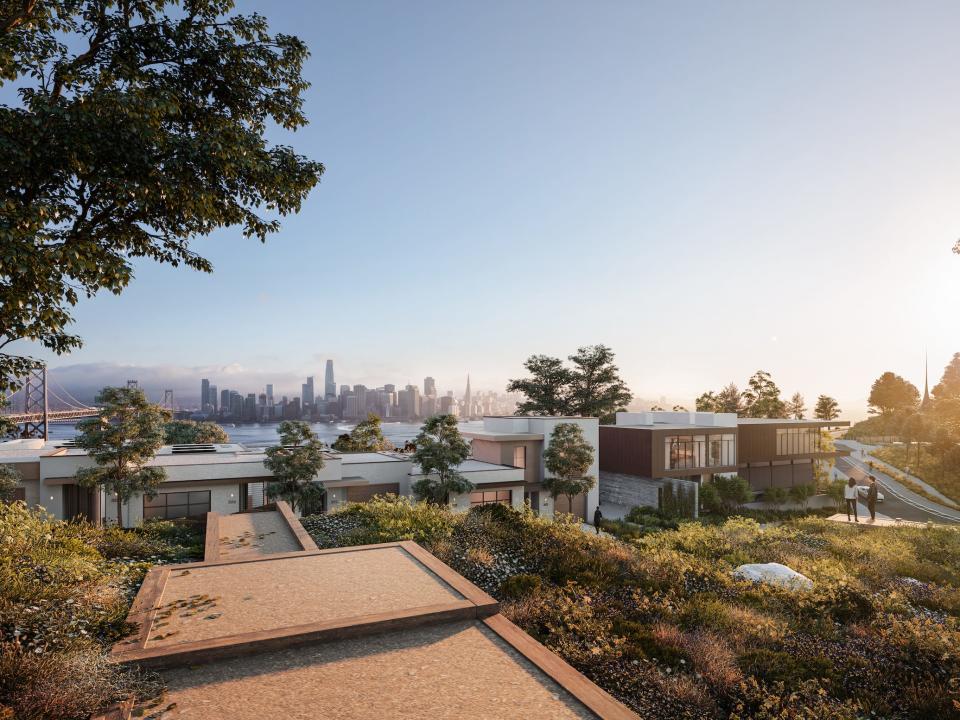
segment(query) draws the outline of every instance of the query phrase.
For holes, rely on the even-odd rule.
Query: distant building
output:
[[[306,383],[302,384],[301,395],[301,405],[304,411],[307,411],[314,403],[314,380],[313,375],[307,378]]]
[[[201,380],[200,409],[201,412],[209,412],[209,406],[210,402],[209,398],[210,390],[210,380],[205,378]]]
[[[270,406],[274,405],[273,388],[273,384],[266,384],[266,404]]]
[[[435,397],[437,396],[435,379],[432,377],[425,377],[423,383],[423,395],[426,397],[431,396]]]
[[[329,358],[326,362],[325,375],[325,399],[329,401],[337,397],[334,375],[333,361]]]
[[[208,394],[208,401],[210,405],[210,413],[216,415],[218,410],[218,393],[216,385],[210,384]]]
[[[230,409],[230,390],[225,389],[220,392],[220,399],[219,414],[222,416],[229,413]]]
[[[466,388],[463,401],[464,408],[463,410],[462,417],[466,420],[472,419],[473,415],[472,398],[470,381],[470,377],[468,373],[467,378]]]

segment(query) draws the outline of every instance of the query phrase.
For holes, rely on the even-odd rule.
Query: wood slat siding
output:
[[[652,431],[612,426],[600,426],[599,431],[599,456],[600,470],[648,477],[655,474],[653,470]]]

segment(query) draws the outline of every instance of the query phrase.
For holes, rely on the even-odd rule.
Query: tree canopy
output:
[[[208,421],[174,420],[165,424],[164,429],[165,436],[164,443],[168,445],[197,444],[216,444],[229,443],[230,439],[225,430],[217,423]]]
[[[164,444],[164,423],[170,419],[169,411],[148,402],[143,390],[126,387],[106,387],[95,400],[100,408],[98,415],[79,421],[76,426],[80,432],[75,441],[77,446],[86,449],[97,466],[78,469],[76,476],[79,485],[85,487],[102,487],[106,493],[116,493],[117,501],[118,524],[123,525],[122,508],[137,492],[152,497],[166,475],[163,468],[147,464]]]
[[[316,476],[324,466],[323,445],[307,423],[302,421],[285,421],[280,423],[277,430],[281,444],[267,448],[264,466],[273,473],[274,481],[268,486],[268,493],[273,497],[277,497],[288,502],[303,515],[318,509],[326,490],[321,484],[314,481]]]
[[[546,476],[541,483],[554,499],[562,495],[567,497],[572,511],[574,497],[592,489],[596,483],[596,478],[587,474],[594,460],[594,449],[584,436],[581,426],[575,423],[558,423],[551,433],[549,445],[543,454]]]
[[[12,465],[2,464],[0,467],[0,503],[5,502],[11,502],[15,495],[15,491],[22,478],[18,470]]]
[[[785,405],[785,410],[787,417],[798,420],[804,420],[807,409],[805,405],[805,401],[801,393],[796,392]]]
[[[744,417],[761,418],[784,418],[786,414],[786,404],[781,398],[779,389],[768,372],[759,369],[748,381],[747,389],[742,394],[744,406],[743,413]]]
[[[884,373],[873,383],[868,399],[870,413],[886,415],[890,413],[914,410],[919,404],[920,396],[916,386],[895,373],[889,371]]]
[[[732,382],[717,392],[707,391],[696,399],[695,409],[699,412],[708,412],[741,414],[743,410],[743,403],[742,394],[737,385]]]
[[[814,416],[816,419],[829,421],[836,420],[841,412],[837,400],[829,396],[823,395],[819,395],[814,410]]]
[[[279,228],[278,216],[298,211],[306,195],[318,183],[324,167],[264,138],[270,123],[292,131],[304,125],[302,65],[309,52],[295,36],[270,33],[264,16],[233,14],[231,0],[192,0],[185,4],[163,1],[109,3],[98,0],[25,1],[0,4],[0,83],[15,86],[19,102],[0,105],[0,182],[5,189],[0,229],[0,349],[18,340],[35,341],[59,355],[81,346],[81,338],[67,331],[78,299],[106,290],[118,295],[132,279],[137,257],[208,272],[212,264],[193,249],[190,240],[230,225],[262,241]],[[32,361],[8,352],[0,355],[0,392],[13,386]]]
[[[369,413],[366,419],[357,424],[349,434],[341,434],[331,447],[338,452],[371,452],[394,449],[394,445],[383,436],[380,417],[373,413]]]
[[[414,442],[416,447],[412,457],[423,476],[413,484],[413,491],[417,498],[438,505],[448,502],[449,495],[470,492],[474,486],[470,481],[458,472],[457,467],[469,457],[470,447],[459,431],[456,417],[448,414],[434,416],[426,420]]]
[[[932,388],[932,393],[936,400],[956,399],[960,399],[960,353],[955,353],[951,360],[945,368],[941,380]]]
[[[611,349],[603,345],[579,347],[576,353],[567,357],[573,367],[567,367],[561,359],[543,355],[533,355],[523,364],[530,377],[508,381],[507,391],[523,393],[525,399],[518,405],[516,414],[525,415],[598,417],[603,422],[611,422],[616,412],[625,410],[633,396],[619,375],[619,369],[614,363],[615,355]]]

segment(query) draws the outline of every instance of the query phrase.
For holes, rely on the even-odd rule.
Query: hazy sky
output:
[[[612,345],[629,385],[639,396],[685,398],[767,368],[785,393],[832,394],[858,415],[872,379],[890,368],[921,384],[924,347],[936,377],[960,343],[960,258],[949,252],[960,231],[960,4],[954,2],[589,2],[241,2],[240,9],[265,13],[275,31],[299,34],[310,46],[306,108],[311,125],[293,135],[275,131],[271,137],[325,163],[328,171],[303,208],[265,246],[226,231],[196,246],[216,264],[213,276],[143,264],[128,292],[83,303],[75,313],[85,348],[52,364],[97,363],[233,368],[233,372],[322,373],[322,359],[335,358],[339,382],[420,382],[427,373],[458,393],[469,370],[476,386],[501,389],[530,353],[568,354],[583,343]]]

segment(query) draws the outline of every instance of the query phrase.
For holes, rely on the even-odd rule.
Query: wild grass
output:
[[[395,498],[380,498],[331,516],[307,519],[306,526],[329,543],[416,538],[447,563],[500,599],[504,614],[645,718],[943,718],[960,716],[960,530],[949,528],[853,528],[810,516],[765,527],[748,518],[732,518],[718,524],[685,523],[625,541],[584,533],[576,522],[546,520],[497,505],[455,515],[439,508],[425,509]],[[780,561],[813,579],[814,590],[800,592],[733,580],[731,573],[740,563]],[[339,535],[329,530],[350,517],[350,530]]]
[[[125,620],[129,605],[147,570],[152,564],[190,559],[198,553],[200,536],[195,528],[177,523],[152,523],[135,531],[61,522],[41,511],[30,510],[22,503],[0,506],[0,719],[5,709],[17,719],[43,718],[52,720],[82,718],[127,695],[153,692],[157,679],[122,670],[106,661],[106,649],[128,631]]]

